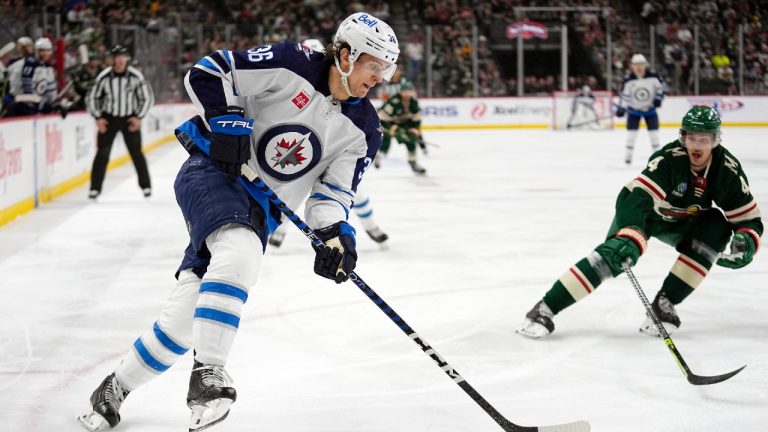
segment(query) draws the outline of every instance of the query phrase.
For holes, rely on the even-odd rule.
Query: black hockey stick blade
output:
[[[650,317],[669,350],[689,383],[695,385],[706,385],[715,384],[726,380],[734,376],[746,367],[746,365],[731,372],[725,374],[714,376],[702,376],[694,374],[690,369],[675,345],[662,323],[653,311],[649,301],[641,287],[628,262],[622,263],[622,268],[627,276],[645,308],[647,315]]]
[[[745,365],[731,372],[725,374],[714,376],[701,376],[691,373],[687,374],[687,379],[690,384],[697,385],[707,385],[719,383],[728,379],[734,376],[743,370],[747,365]]]

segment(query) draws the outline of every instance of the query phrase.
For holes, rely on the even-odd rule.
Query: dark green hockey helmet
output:
[[[710,133],[714,136],[713,146],[720,145],[720,130],[721,122],[719,114],[715,108],[702,105],[695,105],[689,109],[682,119],[682,126],[680,130],[680,141],[684,146],[684,137],[686,133]]]
[[[413,82],[406,79],[402,79],[400,85],[400,89],[401,91],[408,90],[413,90],[414,88],[414,84]]]

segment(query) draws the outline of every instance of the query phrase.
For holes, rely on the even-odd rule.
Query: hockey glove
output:
[[[624,107],[618,106],[616,108],[616,117],[618,117],[620,118],[624,116],[626,112],[626,110]]]
[[[659,108],[660,107],[662,103],[663,97],[659,96],[658,96],[654,98],[653,105],[655,108]]]
[[[628,261],[630,266],[634,266],[646,247],[647,241],[644,234],[637,227],[627,227],[618,231],[616,235],[610,238],[595,249],[603,257],[610,268],[614,277],[622,272],[622,264]]]
[[[750,235],[744,232],[736,232],[731,240],[730,253],[728,254],[723,254],[722,257],[717,260],[717,264],[720,266],[733,269],[737,269],[748,265],[753,259],[756,250],[756,246]]]
[[[210,158],[217,167],[234,177],[240,176],[241,166],[250,159],[250,136],[253,132],[253,119],[245,118],[243,108],[236,106],[229,106],[223,109],[214,109],[206,112],[206,118],[211,129],[212,133],[210,137],[211,142],[210,149]]]
[[[322,248],[316,248],[316,255],[314,265],[314,269],[315,273],[323,277],[334,280],[338,284],[346,281],[356,265],[357,255],[356,250],[355,229],[343,220],[332,225],[314,231],[326,245]]]

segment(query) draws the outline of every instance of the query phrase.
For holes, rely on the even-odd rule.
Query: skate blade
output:
[[[538,323],[532,321],[526,318],[521,328],[517,329],[515,332],[529,338],[534,339],[540,339],[550,334],[549,330],[544,326]]]
[[[192,412],[189,429],[190,432],[197,432],[208,428],[224,420],[228,416],[230,408],[234,402],[230,399],[223,398],[210,401],[203,405],[197,405],[190,407]]]
[[[78,416],[78,420],[83,427],[87,430],[92,432],[99,431],[107,430],[110,428],[109,424],[105,418],[95,411],[91,411],[91,412]]]
[[[646,317],[645,321],[642,324],[639,329],[640,332],[655,337],[661,337],[660,333],[654,323],[650,318]],[[670,336],[672,334],[679,328],[670,323],[662,323],[665,329]]]

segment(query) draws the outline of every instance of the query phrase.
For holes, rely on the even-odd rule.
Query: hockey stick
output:
[[[590,432],[590,424],[584,420],[565,424],[546,426],[520,426],[509,421],[501,414],[484,398],[422,338],[367,284],[354,272],[350,272],[349,279],[412,340],[455,382],[487,413],[507,432]],[[273,204],[311,240],[313,246],[320,248],[325,246],[323,242],[306,223],[287,206],[247,165],[243,164],[239,181],[250,195],[256,199],[266,196],[269,200]],[[208,142],[195,143],[204,153],[209,154],[210,148]],[[179,139],[190,139],[181,133]],[[189,143],[182,143],[187,147]]]
[[[689,368],[680,353],[677,349],[670,336],[659,319],[654,313],[650,303],[630,267],[626,261],[622,266],[645,308],[647,313],[662,336],[666,345],[676,361],[681,370],[689,382],[694,385],[706,385],[718,383],[726,380],[737,374],[747,366],[745,365],[731,372],[725,374],[714,376],[702,376],[694,374]]]

